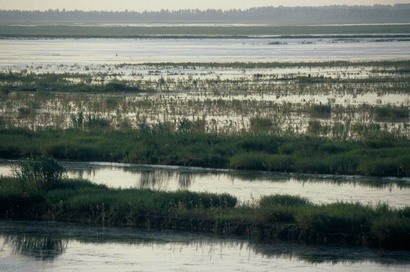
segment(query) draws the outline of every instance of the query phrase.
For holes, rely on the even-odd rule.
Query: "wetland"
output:
[[[0,159],[0,212],[0,269],[7,271],[47,270],[67,271],[96,269],[103,259],[106,270],[127,269],[137,266],[144,270],[152,269],[158,258],[165,260],[159,270],[193,270],[208,271],[222,267],[266,271],[275,267],[297,271],[301,268],[308,270],[405,271],[409,268],[410,82],[409,24],[391,25],[286,27],[238,26],[195,26],[95,26],[0,26]],[[20,182],[10,167],[41,156],[59,159],[67,172],[57,187],[42,189],[29,182]],[[141,254],[146,257],[137,260],[132,256]]]

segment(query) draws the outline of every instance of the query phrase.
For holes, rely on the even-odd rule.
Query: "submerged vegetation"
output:
[[[130,226],[148,228],[183,230],[214,233],[227,235],[232,234],[267,240],[278,239],[303,241],[311,243],[330,243],[364,245],[392,249],[409,249],[410,220],[408,207],[397,210],[391,209],[384,205],[373,207],[350,203],[338,203],[323,205],[314,205],[307,200],[293,196],[275,195],[262,198],[259,204],[248,206],[236,206],[237,199],[227,194],[220,195],[205,193],[192,193],[187,191],[169,192],[161,192],[144,189],[112,189],[82,180],[62,180],[57,186],[40,190],[32,190],[28,183],[22,184],[16,178],[0,178],[0,214],[1,218],[19,219],[54,220],[108,226]]]
[[[12,73],[0,73],[1,86],[0,87],[0,92],[7,93],[15,91],[20,92],[43,92],[47,91],[52,92],[89,92],[93,93],[116,92],[141,92],[139,86],[123,80],[111,80],[107,82],[102,81],[97,84],[91,84],[93,80],[90,76],[75,74],[51,74],[47,73],[43,74],[25,73]]]
[[[410,60],[401,61],[268,63],[172,63],[64,65],[48,64],[6,65],[0,68],[0,159],[26,159],[14,170],[15,178],[0,177],[0,218],[73,222],[107,226],[125,226],[160,229],[170,229],[244,236],[266,240],[283,239],[323,244],[332,243],[410,250],[410,207],[394,209],[384,204],[374,206],[349,203],[315,204],[299,196],[278,195],[266,196],[254,203],[239,203],[235,197],[228,194],[194,193],[188,191],[164,192],[147,189],[116,189],[82,180],[69,180],[64,177],[62,166],[54,159],[74,161],[97,161],[207,167],[247,170],[350,175],[410,177],[410,110]],[[235,37],[261,35],[285,35],[258,41],[269,47],[283,46],[285,38],[299,45],[306,43],[339,43],[347,41],[345,35],[352,32],[367,42],[408,42],[408,25],[316,26],[273,27],[269,26],[231,27],[121,27],[67,26],[52,25],[48,26],[0,26],[0,37],[139,37]],[[394,30],[395,34],[385,35],[388,30]],[[288,35],[298,35],[299,41]]]
[[[185,121],[196,122],[204,132],[224,134],[239,134],[246,132],[279,135],[296,135],[305,134],[344,140],[351,139],[359,140],[390,135],[409,139],[409,61],[335,62],[267,63],[163,63],[135,65],[131,64],[71,66],[43,65],[39,66],[13,67],[1,73],[0,128],[27,127],[35,130],[45,128],[93,128],[120,129],[138,128],[138,124],[145,122],[149,124],[172,123],[175,130]]]

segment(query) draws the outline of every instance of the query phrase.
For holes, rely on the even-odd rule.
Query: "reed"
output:
[[[33,131],[25,129],[0,129],[0,158],[7,159],[23,158],[32,155],[41,154],[55,157],[57,159],[79,161],[104,161],[174,165],[273,171],[281,171],[305,173],[338,174],[380,176],[398,176],[409,177],[410,171],[409,141],[393,135],[382,137],[370,137],[364,140],[332,140],[320,137],[289,135],[281,136],[277,135],[245,133],[238,135],[231,135],[190,131],[173,131],[173,124],[166,123],[151,125],[142,123],[138,129],[110,130],[96,128],[83,130],[79,129],[61,130],[52,129]]]
[[[0,178],[0,218],[48,220],[81,223],[106,226],[129,226],[147,228],[185,230],[196,232],[207,232],[228,235],[240,235],[270,241],[274,239],[294,240],[322,244],[334,243],[342,245],[357,245],[409,250],[409,236],[410,226],[409,207],[401,209],[391,209],[385,205],[374,207],[351,203],[337,203],[322,205],[316,205],[301,197],[279,195],[263,197],[259,204],[250,206],[236,206],[237,199],[227,194],[192,193],[187,191],[163,192],[141,189],[114,189],[81,180],[62,180],[58,186],[38,191],[23,186],[15,178]]]

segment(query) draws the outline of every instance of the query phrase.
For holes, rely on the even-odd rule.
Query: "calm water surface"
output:
[[[386,203],[394,207],[402,207],[410,204],[410,179],[353,177],[349,176],[303,175],[276,173],[241,171],[218,170],[183,167],[135,165],[103,163],[64,163],[69,177],[88,179],[98,184],[103,184],[116,188],[127,188],[134,187],[168,191],[185,190],[199,192],[228,193],[237,197],[243,203],[254,203],[262,196],[276,194],[286,194],[304,196],[315,203],[329,203],[338,201],[355,202],[370,204]],[[0,165],[0,175],[8,176],[12,175],[11,166],[13,162],[3,161]]]
[[[299,244],[279,242],[261,243],[245,240],[184,233],[148,231],[129,229],[90,227],[61,223],[0,221],[0,271],[34,271],[286,271],[410,271],[410,253],[401,251],[389,251],[359,248],[343,248],[327,246],[307,246]]]
[[[410,41],[394,41],[376,42],[365,40],[358,42],[333,42],[329,39],[295,39],[289,40],[281,39],[279,44],[273,44],[275,39],[270,38],[260,39],[0,39],[0,66],[12,65],[45,64],[49,63],[58,64],[76,63],[81,64],[99,64],[157,62],[231,62],[246,61],[259,62],[282,61],[317,61],[340,60],[362,60],[409,59],[410,53]]]

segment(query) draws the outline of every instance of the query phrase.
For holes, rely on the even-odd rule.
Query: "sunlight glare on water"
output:
[[[373,42],[365,41],[357,43],[343,43],[321,42],[305,43],[301,40],[284,45],[269,44],[273,39],[1,39],[0,44],[0,65],[8,65],[45,64],[49,63],[58,64],[76,63],[81,64],[98,64],[158,62],[227,62],[250,61],[254,62],[301,61],[356,60],[408,59],[410,55],[410,42],[406,41]]]

